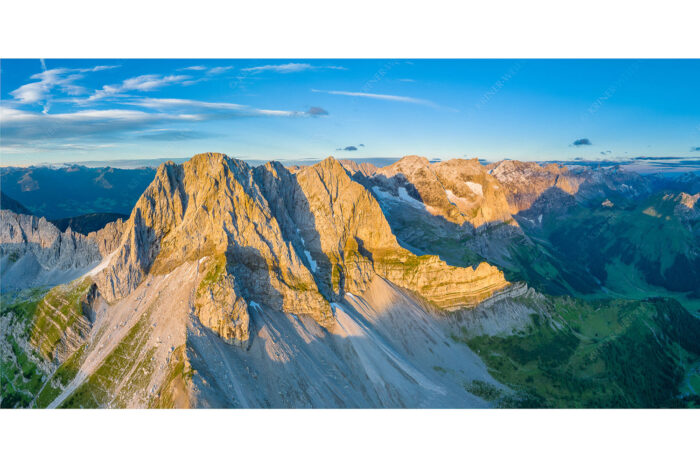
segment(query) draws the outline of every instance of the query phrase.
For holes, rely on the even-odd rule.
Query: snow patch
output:
[[[466,184],[470,190],[480,196],[483,196],[483,188],[481,184],[469,181],[467,181]]]
[[[385,201],[392,202],[402,201],[415,207],[422,210],[427,210],[426,205],[422,202],[410,196],[407,191],[404,187],[398,187],[398,197],[393,195],[390,193],[381,189],[382,188],[376,187],[372,187],[373,192],[381,199]]]
[[[116,254],[117,250],[115,250],[107,256],[96,266],[91,270],[84,275],[86,276],[94,276],[106,268],[115,254]]]
[[[308,250],[304,250],[305,255],[309,262],[312,272],[316,272],[317,270],[317,265],[316,261],[313,260],[309,251]]]
[[[454,194],[450,189],[445,190],[449,201],[454,204],[458,202],[461,202],[468,203],[470,202],[466,198],[460,197]]]

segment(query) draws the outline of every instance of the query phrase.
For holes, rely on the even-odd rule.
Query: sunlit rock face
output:
[[[388,167],[370,169],[368,164],[359,165],[346,162],[347,169],[359,180],[363,181],[378,197],[396,202],[402,202],[422,209],[435,216],[439,216],[454,224],[461,225],[465,224],[476,229],[484,224],[506,222],[511,219],[508,205],[504,191],[500,189],[496,179],[489,174],[484,166],[476,159],[469,160],[459,159],[430,163],[426,158],[417,156],[406,156]]]
[[[652,189],[649,181],[636,173],[619,170],[615,168],[594,170],[589,168],[568,168],[555,163],[541,165],[535,162],[526,162],[506,160],[486,166],[488,171],[501,185],[512,214],[517,214],[535,207],[539,204],[540,211],[572,197],[578,202],[601,201],[607,197],[620,196],[629,199],[638,199],[651,193]]]
[[[132,292],[147,276],[168,274],[182,263],[205,260],[200,266],[201,283],[192,299],[193,307],[203,323],[228,340],[245,341],[249,335],[248,309],[251,303],[287,313],[310,316],[323,326],[333,324],[330,302],[348,293],[362,293],[377,274],[445,308],[469,307],[509,284],[498,269],[485,263],[475,268],[450,267],[436,257],[414,255],[400,246],[374,196],[363,186],[353,180],[339,162],[331,158],[292,173],[277,162],[253,168],[243,162],[218,154],[199,154],[181,166],[170,163],[160,166],[154,180],[136,204],[129,220],[124,223],[121,241],[109,265],[95,278],[101,293],[112,303]]]

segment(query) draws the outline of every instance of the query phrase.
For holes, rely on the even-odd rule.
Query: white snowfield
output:
[[[468,181],[464,183],[469,187],[471,191],[480,196],[483,196],[483,187],[481,184],[474,182]]]
[[[372,191],[376,194],[380,201],[395,203],[403,202],[408,204],[417,209],[424,210],[428,210],[428,207],[422,202],[410,196],[404,187],[398,187],[398,196],[394,196],[392,193],[385,191],[380,188],[375,186],[376,187],[372,187]]]
[[[317,270],[317,265],[316,261],[312,258],[310,253],[308,250],[304,250],[305,255],[308,261],[313,272],[316,272]]]

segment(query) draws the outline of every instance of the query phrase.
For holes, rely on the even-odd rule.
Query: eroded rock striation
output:
[[[478,228],[485,224],[507,222],[511,220],[508,203],[496,180],[477,159],[466,160],[459,159],[430,163],[427,158],[416,156],[406,156],[392,165],[374,170],[369,170],[366,164],[361,165],[346,163],[347,169],[360,181],[367,185],[380,199],[390,196],[422,208],[433,216],[440,216],[452,223],[460,225],[466,224],[471,227]]]
[[[98,264],[101,259],[113,251],[120,238],[122,227],[121,221],[110,223],[102,229],[87,236],[74,232],[69,228],[62,232],[46,219],[30,215],[20,214],[7,210],[0,210],[0,260],[2,264],[2,291],[17,290],[43,286],[49,286],[68,282],[82,275]]]
[[[129,294],[150,275],[166,275],[184,263],[198,261],[198,284],[191,300],[193,310],[203,324],[231,342],[247,340],[250,334],[249,309],[256,306],[298,315],[309,315],[321,325],[330,326],[334,321],[330,303],[349,293],[362,293],[377,274],[445,308],[469,306],[508,285],[499,269],[484,263],[475,268],[450,267],[436,257],[414,255],[399,245],[376,199],[365,187],[353,180],[339,162],[331,158],[313,166],[299,168],[294,174],[275,161],[255,168],[220,154],[207,153],[198,155],[182,165],[167,163],[159,167],[155,179],[140,198],[124,228],[120,244],[110,262],[95,278],[101,293],[111,303]]]
[[[595,170],[585,167],[570,168],[554,163],[541,165],[535,162],[525,162],[509,160],[487,165],[488,172],[501,184],[512,214],[516,214],[532,210],[538,215],[549,210],[558,208],[561,203],[568,204],[575,202],[601,201],[607,197],[619,197],[631,199],[638,199],[651,193],[652,189],[649,181],[635,173],[614,168],[599,168]]]

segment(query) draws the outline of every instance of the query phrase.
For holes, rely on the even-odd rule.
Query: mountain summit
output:
[[[674,402],[685,368],[680,352],[699,356],[700,322],[683,307],[697,303],[697,193],[682,179],[689,192],[655,188],[663,184],[614,169],[574,169],[508,161],[485,167],[476,160],[433,162],[412,155],[384,168],[328,158],[316,164],[288,169],[276,161],[254,167],[221,154],[205,152],[180,165],[162,164],[124,222],[120,219],[86,235],[58,229],[44,219],[2,209],[2,280],[9,288],[0,314],[2,374],[13,386],[3,386],[2,406],[73,407],[315,407],[666,406]],[[666,298],[635,297],[650,284],[667,293]],[[32,276],[34,289],[21,288]]]
[[[339,162],[331,158],[292,174],[280,164],[272,162],[255,168],[221,154],[207,153],[197,155],[182,165],[167,163],[159,167],[154,180],[138,201],[126,225],[122,240],[111,261],[96,278],[99,290],[108,302],[115,302],[130,294],[148,275],[166,275],[186,262],[199,261],[199,282],[194,296],[195,309],[205,324],[211,324],[224,337],[248,338],[248,309],[251,303],[292,314],[309,315],[323,325],[332,325],[331,303],[348,293],[362,294],[376,274],[417,294],[443,308],[453,308],[477,303],[508,284],[498,269],[485,263],[473,268],[450,267],[436,257],[414,255],[400,246],[374,197],[361,185],[353,181]],[[217,309],[226,316],[215,317]],[[222,325],[230,318],[230,326]]]

